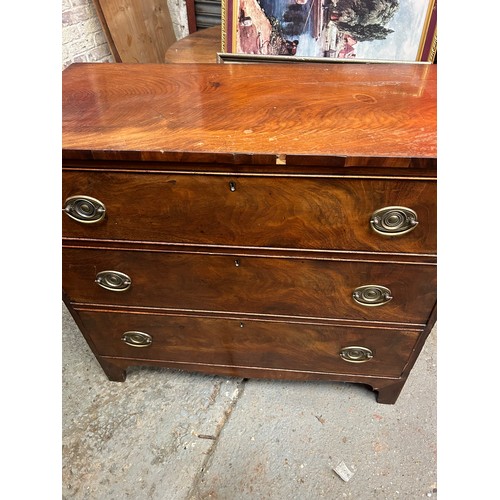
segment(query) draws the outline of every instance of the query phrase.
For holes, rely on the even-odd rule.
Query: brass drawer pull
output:
[[[124,342],[128,345],[134,347],[146,347],[151,345],[153,340],[150,334],[138,331],[129,331],[124,333],[121,339]]]
[[[379,285],[364,285],[355,289],[352,294],[353,299],[359,304],[365,306],[378,306],[383,305],[387,303],[394,298],[392,295],[391,290],[386,287]]]
[[[417,215],[415,211],[405,207],[391,206],[377,210],[371,215],[370,223],[373,230],[380,234],[392,236],[396,236],[405,234],[415,229],[418,223]]]
[[[108,270],[97,273],[95,282],[105,289],[112,291],[124,291],[129,289],[132,283],[131,278],[127,274],[116,271],[111,270]]]
[[[341,358],[347,362],[358,363],[362,363],[368,361],[373,358],[373,352],[369,349],[365,347],[353,346],[341,348],[340,354]]]
[[[87,196],[80,195],[67,198],[63,210],[70,218],[82,223],[94,223],[98,222],[104,218],[106,211],[104,204],[97,199]]]

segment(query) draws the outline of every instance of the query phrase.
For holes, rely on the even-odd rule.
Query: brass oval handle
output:
[[[98,200],[89,196],[81,195],[70,197],[65,200],[65,204],[63,211],[71,218],[82,223],[94,223],[98,222],[104,218],[106,211],[104,204]]]
[[[393,297],[390,289],[384,286],[380,285],[365,285],[358,287],[353,291],[352,296],[355,301],[361,305],[366,306],[377,306],[384,305],[394,298]]]
[[[102,287],[108,290],[113,291],[124,291],[129,289],[132,283],[131,278],[127,274],[117,271],[109,270],[99,272],[96,276],[96,283]]]
[[[362,363],[368,361],[373,358],[373,352],[369,349],[365,347],[355,346],[349,346],[341,349],[340,354],[341,358],[347,362],[358,363]]]
[[[150,334],[138,331],[128,331],[123,334],[121,340],[128,345],[134,347],[146,347],[151,345],[153,340]]]
[[[380,234],[391,236],[397,236],[405,234],[413,230],[418,225],[418,220],[416,212],[409,208],[397,206],[388,206],[375,211],[370,218],[370,224],[374,231]]]

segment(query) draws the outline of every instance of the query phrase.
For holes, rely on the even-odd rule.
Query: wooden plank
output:
[[[117,62],[130,63],[163,63],[166,50],[175,42],[176,38],[166,0],[94,0],[95,5],[114,55]]]
[[[94,0],[94,5],[104,33],[108,43],[110,49],[116,62],[122,62],[119,54],[115,45],[113,38],[111,34],[99,0]]]

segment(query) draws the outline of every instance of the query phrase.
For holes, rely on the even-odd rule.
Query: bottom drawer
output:
[[[419,335],[419,331],[375,328],[365,328],[250,320],[243,320],[121,312],[108,312],[80,310],[78,314],[99,355],[122,358],[218,366],[256,367],[273,370],[290,370],[317,373],[328,373],[391,377],[399,377],[408,361]]]

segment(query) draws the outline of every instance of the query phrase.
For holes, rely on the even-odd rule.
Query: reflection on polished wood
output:
[[[436,66],[404,64],[351,65],[269,64],[159,64],[155,65],[86,63],[70,65],[63,73],[63,146],[66,157],[87,159],[85,151],[92,150],[92,158],[113,159],[118,153],[121,159],[145,158],[149,160],[172,161],[182,156],[183,161],[225,161],[230,163],[259,162],[264,154],[269,162],[279,154],[286,165],[299,157],[301,165],[321,156],[328,165],[337,162],[359,165],[357,158],[434,158],[437,152],[436,131]]]
[[[165,63],[217,63],[217,52],[221,52],[221,26],[219,25],[197,31],[177,41],[166,51],[165,58]]]

